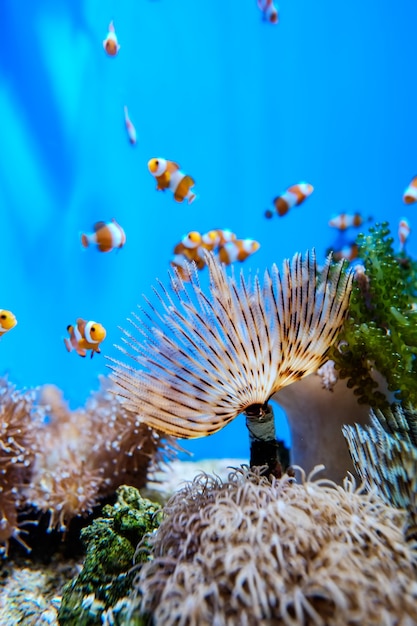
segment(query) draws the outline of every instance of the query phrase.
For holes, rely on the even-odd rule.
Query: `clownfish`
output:
[[[173,258],[172,258],[170,262],[171,266],[175,268],[178,275],[185,283],[191,280],[191,276],[190,267],[187,261],[186,257],[180,254],[175,254]]]
[[[124,116],[126,129],[129,141],[131,145],[135,145],[137,140],[137,135],[136,130],[132,122],[129,117],[128,112],[127,106],[124,106]]]
[[[336,228],[341,231],[345,230],[352,227],[358,227],[362,225],[366,221],[370,221],[372,218],[370,217],[364,220],[359,212],[352,214],[342,213],[330,219],[328,223],[330,227]]]
[[[263,13],[263,19],[272,23],[278,23],[279,18],[278,11],[278,7],[274,4],[273,0],[257,0],[258,7]]]
[[[333,257],[335,261],[339,261],[345,259],[350,262],[358,257],[359,251],[358,245],[354,242],[351,243],[344,246],[338,250],[333,252]]]
[[[77,318],[75,326],[71,325],[66,326],[70,336],[69,339],[64,337],[64,342],[68,352],[75,350],[80,357],[85,357],[87,353],[87,350],[91,350],[91,359],[95,352],[100,353],[100,343],[106,338],[106,329],[100,324],[93,321],[87,321],[81,318]]]
[[[404,192],[403,197],[403,199],[404,203],[409,204],[415,203],[417,200],[417,176],[412,179],[412,180]]]
[[[293,207],[299,205],[314,191],[314,187],[308,183],[302,182],[289,187],[284,193],[274,199],[273,201],[276,211],[280,217],[284,215]],[[273,216],[273,211],[267,210],[265,213],[265,217],[270,218]]]
[[[404,248],[406,242],[411,232],[411,228],[409,223],[407,219],[406,218],[402,218],[399,222],[398,229],[398,235],[400,242],[400,250],[402,251]]]
[[[218,257],[221,262],[227,265],[237,261],[241,262],[245,260],[260,248],[259,242],[251,239],[244,239],[238,240],[236,240],[227,242],[220,246],[218,250]]]
[[[224,245],[226,243],[232,241],[236,241],[237,237],[233,232],[227,229],[214,229],[203,235],[201,244],[205,249],[209,250],[213,250],[215,247]]]
[[[187,260],[196,262],[198,268],[201,269],[205,266],[205,262],[203,258],[199,254],[202,242],[202,235],[197,231],[192,231],[185,235],[182,239],[174,248],[174,255],[183,255]]]
[[[104,252],[109,252],[116,248],[122,248],[126,242],[126,236],[122,227],[114,219],[109,222],[99,221],[93,225],[94,233],[87,234],[83,233],[81,236],[81,242],[84,247],[87,247],[91,244],[96,244],[99,251]]]
[[[12,312],[8,310],[0,310],[0,338],[6,333],[17,325],[17,321],[16,318]]]
[[[183,173],[180,169],[178,164],[163,158],[153,158],[148,161],[148,168],[150,172],[157,180],[157,185],[156,189],[164,191],[169,188],[174,195],[174,199],[178,202],[183,202],[186,198],[189,204],[195,200],[196,194],[190,190],[196,182],[190,176]]]
[[[103,40],[103,45],[104,49],[109,56],[116,56],[120,48],[115,31],[113,21],[111,21],[108,28],[108,32],[105,40]]]

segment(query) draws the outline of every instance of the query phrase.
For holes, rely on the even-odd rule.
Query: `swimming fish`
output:
[[[203,235],[201,243],[202,247],[208,250],[213,250],[215,247],[223,245],[228,242],[233,241],[237,239],[237,235],[228,229],[215,229],[210,231],[209,231]]]
[[[202,235],[197,231],[191,231],[182,238],[182,239],[174,248],[174,255],[183,255],[187,260],[196,262],[198,268],[201,269],[205,266],[205,261],[200,255],[202,240]]]
[[[412,179],[412,180],[404,192],[403,197],[403,201],[407,204],[411,204],[417,201],[417,176]]]
[[[124,116],[127,133],[130,144],[135,145],[137,140],[137,135],[136,130],[129,116],[127,106],[124,106]]]
[[[263,13],[263,18],[271,23],[278,23],[279,16],[278,15],[278,7],[274,4],[273,0],[257,0],[258,7]]]
[[[345,259],[350,262],[357,258],[359,253],[359,249],[357,244],[354,242],[345,245],[340,249],[333,252],[333,257],[335,261],[339,261]]]
[[[238,239],[233,241],[229,241],[220,246],[218,250],[218,258],[223,264],[228,265],[237,261],[241,262],[245,260],[260,248],[259,242],[251,239]]]
[[[183,202],[186,198],[189,204],[193,202],[196,198],[196,194],[190,190],[194,186],[195,182],[189,175],[185,174],[180,170],[179,165],[174,162],[161,158],[153,158],[148,161],[148,168],[150,172],[157,180],[157,185],[156,189],[164,191],[169,188],[174,195],[174,199],[178,202]]]
[[[170,262],[171,266],[175,268],[178,273],[180,277],[184,282],[188,282],[191,280],[191,276],[190,267],[187,261],[186,257],[180,254],[175,254],[173,258],[172,258]]]
[[[12,312],[8,310],[0,310],[0,338],[6,333],[10,330],[16,326],[17,322],[16,318]]]
[[[118,44],[118,40],[116,35],[114,26],[113,21],[111,21],[108,28],[108,32],[107,36],[105,40],[103,40],[103,45],[104,49],[109,56],[116,56],[121,46]]]
[[[400,250],[402,251],[404,248],[406,242],[411,232],[411,228],[409,223],[407,219],[406,218],[402,218],[399,222],[398,229],[398,235],[400,242]]]
[[[64,337],[64,342],[68,352],[75,350],[80,357],[85,357],[87,353],[87,350],[91,350],[91,359],[95,352],[100,353],[100,343],[106,338],[106,329],[100,324],[93,321],[87,321],[81,318],[77,318],[75,326],[71,325],[66,326],[70,336],[69,339]]]
[[[314,187],[308,183],[302,182],[289,187],[289,188],[282,194],[274,199],[273,201],[276,211],[280,217],[284,215],[293,207],[299,205],[314,191]],[[273,211],[267,210],[265,213],[265,217],[270,218],[273,216]]]
[[[342,213],[330,219],[328,223],[330,227],[336,228],[342,232],[348,228],[361,226],[365,221],[369,221],[373,218],[370,217],[365,220],[359,212],[352,214]]]
[[[99,221],[93,225],[94,233],[87,234],[83,233],[81,236],[81,242],[84,247],[88,247],[91,244],[97,244],[98,251],[105,252],[109,252],[116,248],[122,248],[126,241],[126,236],[122,227],[117,223],[115,219],[113,219],[109,222]]]

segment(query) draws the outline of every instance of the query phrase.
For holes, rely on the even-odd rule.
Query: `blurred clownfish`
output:
[[[75,326],[69,324],[67,327],[70,337],[63,339],[68,352],[75,350],[80,357],[85,357],[87,353],[87,350],[91,350],[91,359],[95,352],[100,353],[100,343],[106,338],[106,331],[102,325],[92,321],[87,321],[81,318],[77,318]]]
[[[278,13],[278,7],[274,4],[273,0],[257,0],[258,8],[263,12],[263,16],[264,20],[268,21],[271,23],[278,23],[279,16]]]
[[[352,214],[342,213],[330,219],[328,225],[341,231],[345,230],[352,227],[358,227],[362,225],[366,221],[370,221],[372,218],[370,217],[364,220],[359,212]]]
[[[91,244],[97,244],[98,251],[105,252],[109,252],[116,248],[122,248],[126,241],[126,236],[122,227],[117,223],[115,219],[113,219],[109,222],[99,221],[93,225],[94,233],[86,234],[84,232],[81,236],[81,242],[84,247],[87,247]]]
[[[417,176],[412,179],[412,180],[404,192],[403,197],[403,199],[404,203],[409,204],[415,203],[417,200]]]
[[[174,255],[183,255],[187,260],[196,262],[198,268],[201,269],[205,266],[205,262],[203,258],[199,254],[201,247],[202,242],[202,238],[201,234],[197,231],[192,231],[185,235],[182,239],[174,248]]]
[[[16,318],[12,312],[7,310],[0,310],[0,338],[6,333],[17,325],[17,321]]]
[[[314,190],[313,186],[308,183],[302,182],[289,187],[283,194],[273,200],[276,211],[280,217],[281,216],[285,215],[292,207],[300,205]],[[273,211],[267,210],[265,213],[265,217],[270,218],[273,216]]]
[[[228,265],[237,261],[241,262],[245,260],[260,248],[259,242],[251,239],[241,239],[227,242],[218,248],[218,257],[221,263]]]
[[[398,235],[400,242],[400,251],[403,251],[405,244],[408,239],[411,232],[411,228],[409,223],[407,219],[406,218],[402,218],[399,222],[398,231]]]
[[[124,106],[124,116],[126,129],[129,141],[131,145],[135,145],[137,140],[137,135],[136,130],[128,114],[128,111],[127,106]]]
[[[105,40],[103,40],[103,45],[104,49],[109,56],[116,56],[120,48],[115,31],[113,21],[111,21],[108,28],[108,32],[107,36]]]
[[[183,255],[179,254],[175,254],[173,258],[171,259],[170,263],[172,267],[174,267],[180,278],[185,282],[189,282],[191,279],[191,274],[190,269],[191,269],[187,260]]]
[[[236,235],[231,231],[227,229],[215,229],[208,232],[202,236],[201,246],[208,250],[213,250],[216,246],[221,246],[228,242],[233,241],[237,239]]]
[[[335,261],[339,261],[345,259],[350,262],[358,257],[359,251],[358,245],[354,242],[351,243],[344,246],[338,250],[333,252],[333,257]]]
[[[163,190],[170,189],[174,195],[174,199],[178,202],[183,202],[186,198],[189,204],[195,200],[196,196],[191,190],[196,182],[190,176],[185,174],[179,169],[179,165],[163,158],[153,158],[148,161],[148,168],[150,172],[157,180],[157,190]]]

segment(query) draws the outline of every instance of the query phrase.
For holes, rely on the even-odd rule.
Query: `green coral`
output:
[[[357,239],[359,254],[364,266],[364,272],[357,272],[353,287],[348,317],[337,341],[331,351],[330,356],[335,362],[341,378],[348,378],[348,386],[353,388],[359,402],[382,408],[387,406],[388,402],[384,394],[377,389],[377,384],[370,373],[376,369],[386,380],[388,389],[397,401],[409,402],[417,406],[417,306],[417,263],[403,253],[395,254],[388,224],[385,222],[369,229],[368,234],[360,234]]]
[[[112,623],[134,626],[140,626],[142,622],[140,618],[129,619],[126,614],[130,605],[126,598],[131,590],[134,576],[133,565],[148,558],[142,553],[135,554],[136,546],[142,538],[159,526],[162,516],[162,511],[159,505],[141,497],[139,491],[133,487],[123,486],[117,490],[117,501],[113,506],[107,505],[103,507],[102,516],[81,532],[81,536],[86,548],[86,555],[82,570],[79,575],[64,588],[63,597],[59,613],[59,624],[67,626],[92,626],[102,624],[102,616],[111,614]]]

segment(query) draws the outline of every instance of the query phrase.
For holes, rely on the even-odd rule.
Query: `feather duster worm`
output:
[[[210,276],[210,294],[206,295],[201,288],[195,267],[190,264],[191,282],[185,286],[178,275],[172,276],[168,288],[161,284],[154,290],[162,306],[158,307],[147,301],[148,307],[129,321],[141,337],[141,342],[125,329],[123,341],[129,348],[118,348],[138,364],[138,368],[111,358],[112,379],[119,385],[118,394],[125,399],[125,407],[138,415],[140,420],[158,431],[181,438],[194,438],[213,434],[243,412],[262,417],[268,399],[281,388],[317,370],[324,362],[326,352],[340,331],[348,307],[352,278],[341,263],[331,266],[330,256],[318,274],[314,251],[303,256],[299,254],[284,262],[281,273],[275,265],[264,273],[263,281],[258,277],[230,276],[210,252],[206,255]]]
[[[346,425],[343,429],[356,470],[368,490],[376,492],[387,504],[406,510],[407,514],[407,520],[405,530],[406,537],[416,544],[417,540],[417,411],[410,405],[403,407],[399,405],[395,405],[382,411],[377,409],[371,410],[371,425],[364,427],[358,424]]]

